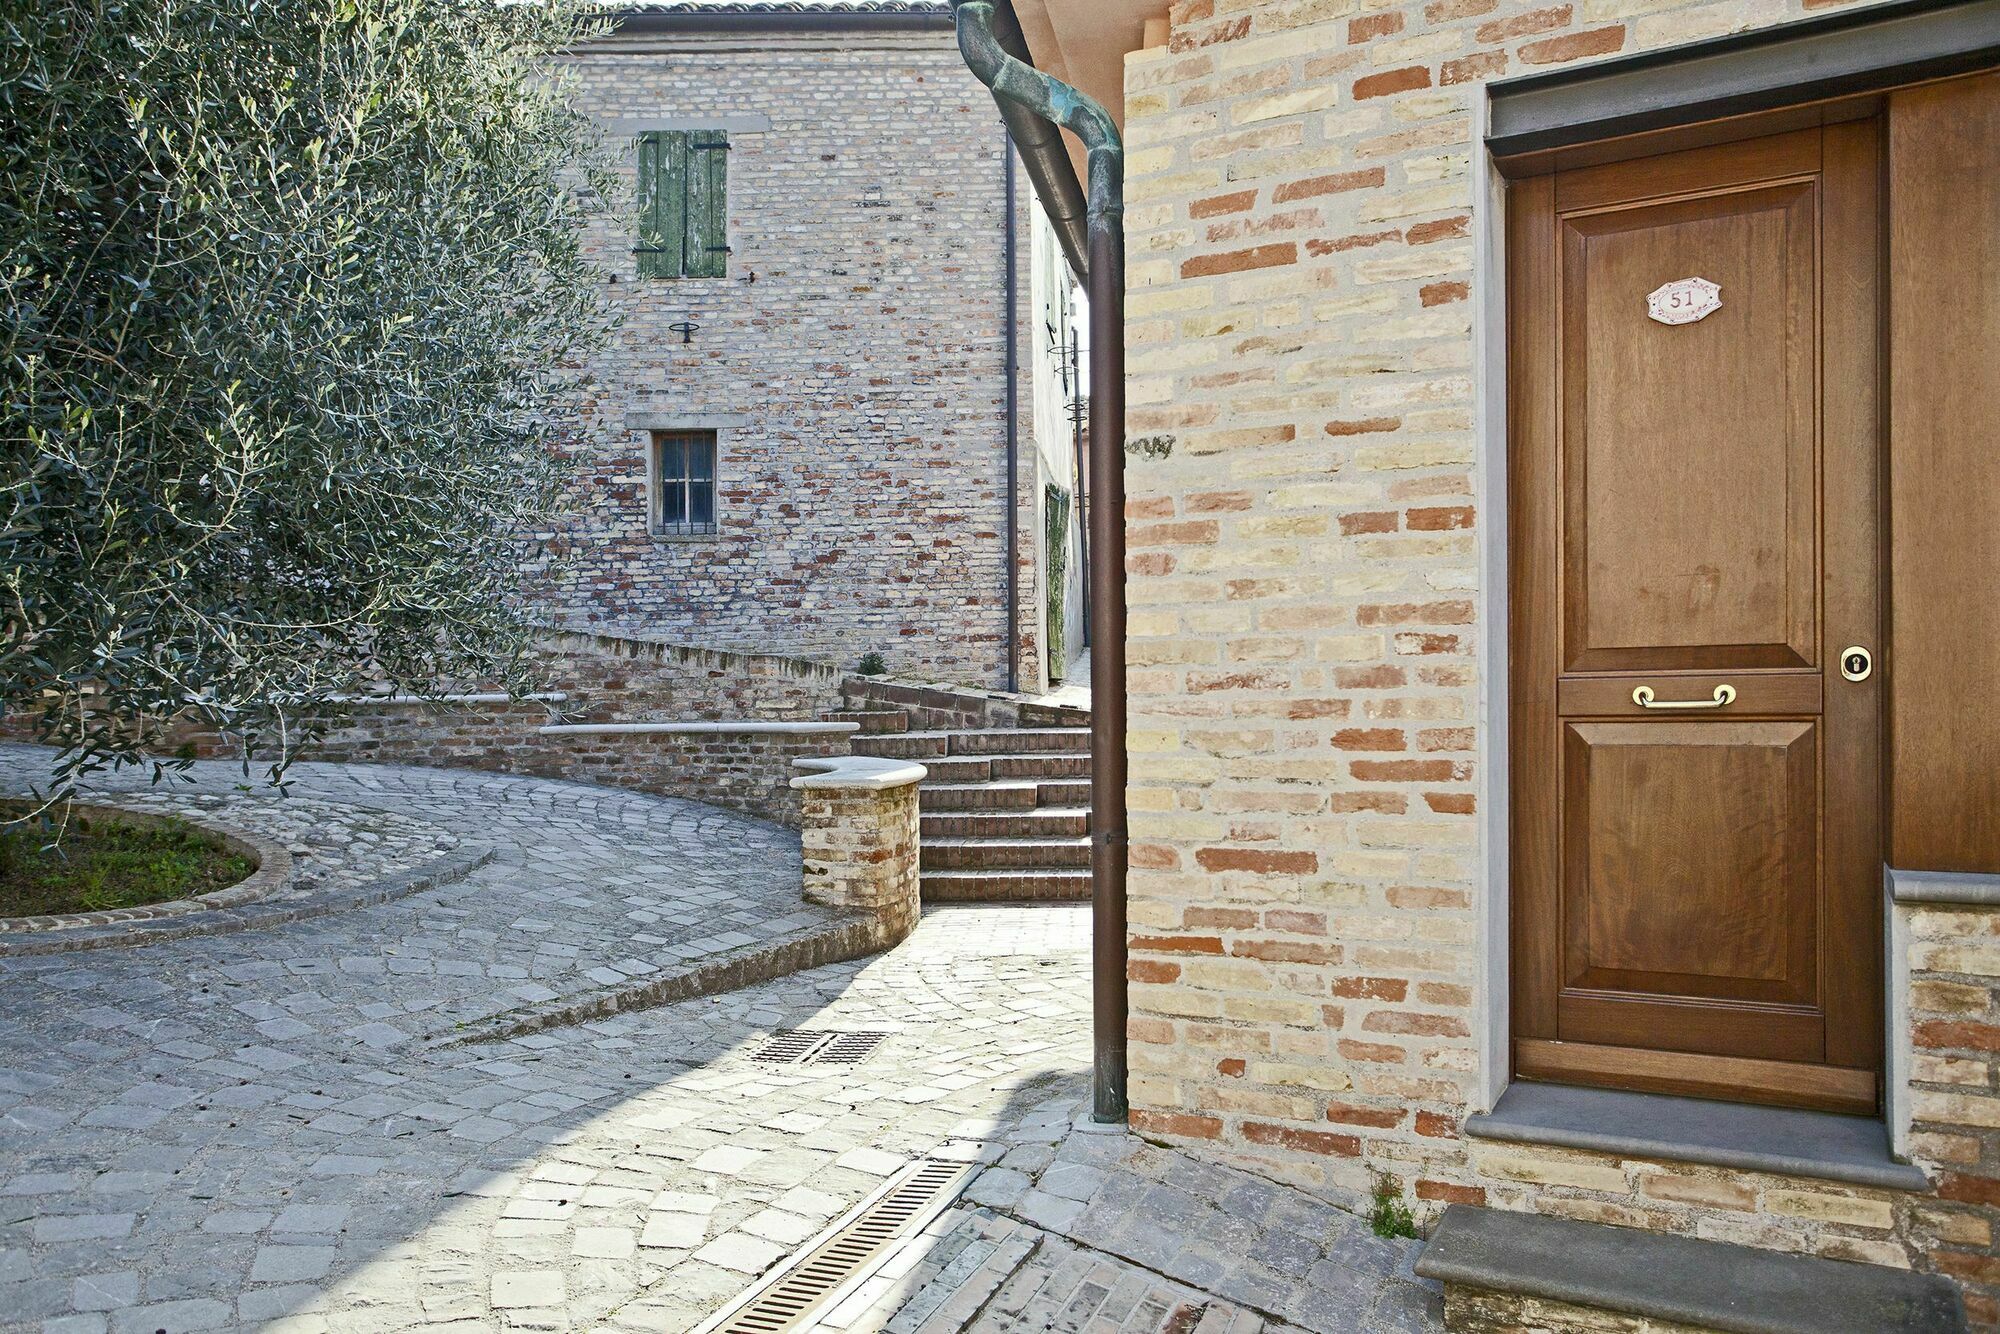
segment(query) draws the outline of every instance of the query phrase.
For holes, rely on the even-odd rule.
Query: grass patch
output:
[[[54,810],[47,819],[29,814],[31,808],[15,804],[0,804],[0,857],[0,917],[25,916],[109,910],[172,901],[210,892],[243,880],[258,868],[255,859],[232,850],[221,837],[173,817],[140,826],[98,819],[84,812],[71,811],[66,824]]]
[[[1384,1238],[1414,1238],[1418,1236],[1412,1213],[1393,1184],[1385,1180],[1377,1183],[1369,1216],[1369,1223],[1376,1236]]]

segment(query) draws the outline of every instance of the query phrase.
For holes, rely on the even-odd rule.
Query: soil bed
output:
[[[31,814],[33,808],[16,803],[0,803],[0,908],[0,918],[104,911],[173,901],[221,889],[245,879],[258,868],[256,859],[234,849],[220,836],[172,816],[131,823],[80,810],[70,812],[66,824],[53,810],[47,823]]]

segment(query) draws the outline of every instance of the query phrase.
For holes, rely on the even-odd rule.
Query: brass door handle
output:
[[[1733,686],[1725,683],[1717,686],[1710,700],[1657,701],[1652,687],[1645,685],[1637,686],[1632,693],[1632,701],[1639,707],[1652,710],[1698,710],[1722,708],[1735,700],[1737,692]]]

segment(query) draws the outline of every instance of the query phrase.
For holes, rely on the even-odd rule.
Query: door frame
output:
[[[1547,171],[1549,154],[1531,160],[1499,158],[1488,146],[1495,90],[1484,84],[1470,109],[1478,150],[1473,157],[1473,255],[1474,501],[1481,518],[1477,561],[1481,634],[1474,654],[1478,672],[1476,793],[1481,849],[1474,875],[1484,894],[1475,926],[1475,1036],[1480,1056],[1473,1111],[1490,1111],[1513,1079],[1512,792],[1512,574],[1509,414],[1510,399],[1508,245],[1511,178]],[[1887,93],[1870,94],[1782,107],[1698,125],[1584,142],[1562,152],[1583,162],[1613,161],[1774,134],[1788,129],[1881,117]],[[1894,1106],[1892,1020],[1898,993],[1890,958],[1891,922],[1884,920],[1880,1013],[1879,1118]],[[1877,550],[1884,597],[1887,589],[1887,552]],[[1886,767],[1877,793],[1878,809],[1886,810]]]

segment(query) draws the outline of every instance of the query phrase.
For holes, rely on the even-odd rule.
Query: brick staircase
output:
[[[1082,710],[958,692],[944,688],[853,678],[843,687],[848,710],[827,715],[828,720],[857,722],[862,730],[851,739],[854,753],[915,760],[929,770],[920,790],[922,895],[926,902],[1084,900],[1090,897],[1089,789],[1090,785],[1089,714]]]

